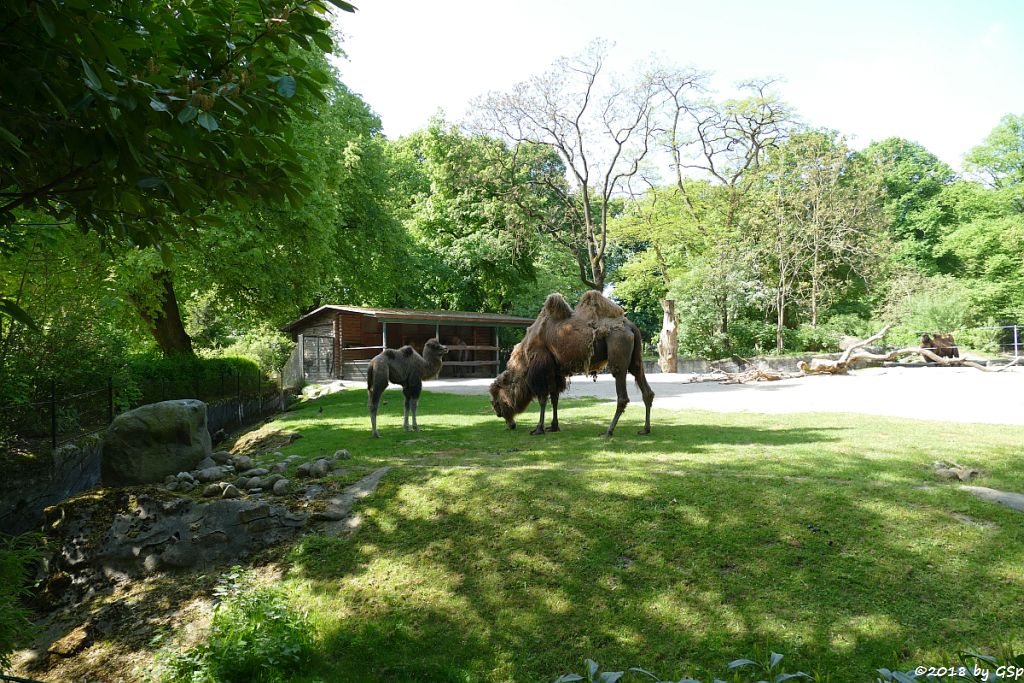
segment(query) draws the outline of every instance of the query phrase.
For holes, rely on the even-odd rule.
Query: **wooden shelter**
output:
[[[297,343],[291,366],[299,365],[290,373],[305,381],[320,381],[328,379],[365,379],[368,362],[385,348],[396,349],[407,344],[421,352],[426,341],[435,336],[450,349],[441,373],[441,377],[495,377],[498,373],[501,358],[498,337],[498,327],[527,327],[534,321],[528,318],[476,312],[370,308],[347,306],[325,305],[311,312],[284,328]]]

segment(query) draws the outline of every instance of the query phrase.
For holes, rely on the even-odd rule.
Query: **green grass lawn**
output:
[[[983,470],[982,485],[1024,492],[1024,428],[934,423],[851,415],[760,415],[654,411],[652,435],[641,438],[642,405],[631,404],[613,440],[600,439],[614,406],[588,399],[562,402],[562,433],[529,436],[536,404],[513,433],[506,430],[485,398],[425,394],[421,402],[421,433],[401,431],[401,393],[389,391],[381,422],[382,440],[370,439],[364,391],[350,391],[314,401],[281,417],[278,424],[304,434],[285,452],[314,456],[347,447],[354,455],[347,479],[384,464],[395,466],[375,493],[356,508],[366,520],[356,536],[340,539],[311,536],[292,549],[284,585],[296,602],[310,611],[321,655],[307,680],[350,681],[550,681],[592,657],[609,669],[639,666],[669,677],[723,675],[727,661],[772,649],[786,654],[788,669],[829,671],[834,681],[869,681],[878,667],[942,664],[964,648],[996,653],[1024,636],[1024,514],[978,500],[930,473],[933,460],[954,461]]]

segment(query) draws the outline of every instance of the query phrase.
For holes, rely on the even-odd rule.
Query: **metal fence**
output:
[[[31,448],[46,447],[55,448],[60,445],[105,430],[117,414],[150,402],[177,399],[197,399],[208,403],[208,424],[211,432],[234,429],[282,409],[284,403],[282,390],[279,385],[266,381],[262,375],[246,380],[239,373],[221,373],[219,391],[215,387],[209,392],[201,392],[164,382],[158,383],[148,391],[147,400],[129,400],[119,391],[112,377],[105,379],[84,390],[70,389],[51,382],[44,398],[28,402],[0,405],[0,450],[10,446],[12,440]]]
[[[1024,326],[1016,324],[1012,325],[978,328],[979,329],[991,330],[995,331],[1001,352],[1014,357],[1019,358],[1024,350],[1024,345],[1021,335],[1024,330]]]

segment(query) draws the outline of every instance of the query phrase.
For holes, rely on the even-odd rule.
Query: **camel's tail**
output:
[[[367,378],[368,400],[368,407],[372,410],[374,401],[373,400],[374,371],[373,363],[371,362],[367,370]]]

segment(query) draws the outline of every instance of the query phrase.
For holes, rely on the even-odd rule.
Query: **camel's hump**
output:
[[[406,357],[413,355],[414,349],[410,346],[405,346],[400,349],[401,354]]]
[[[387,358],[392,359],[396,358],[396,352],[392,349],[385,349],[384,354]]]
[[[563,320],[571,317],[573,310],[560,293],[551,293],[546,299],[541,312],[541,316],[556,320]]]
[[[594,290],[589,290],[582,295],[576,309],[577,314],[589,320],[596,320],[606,318],[619,318],[625,316],[625,311],[618,305],[600,293]]]

